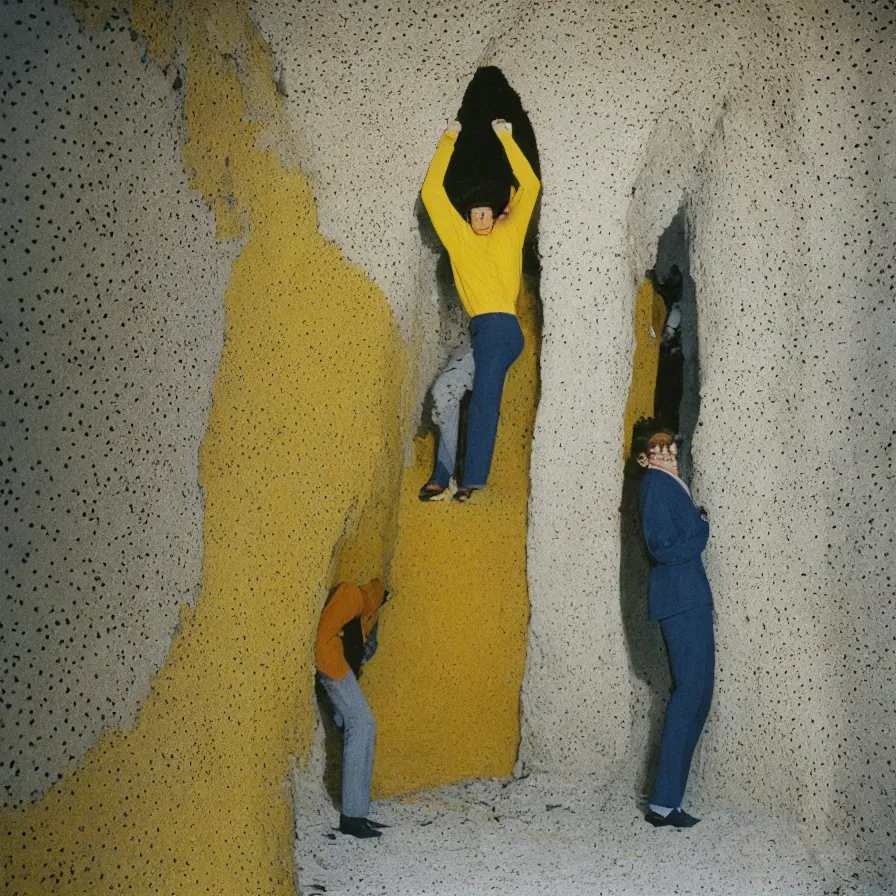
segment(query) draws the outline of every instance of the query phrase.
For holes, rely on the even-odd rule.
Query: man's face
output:
[[[470,224],[472,229],[475,234],[483,236],[490,234],[494,226],[494,218],[492,209],[487,206],[482,207],[475,207],[470,210]]]
[[[657,469],[661,469],[674,474],[678,475],[678,447],[673,437],[663,434],[657,440],[656,444],[652,438],[648,454],[640,453],[637,457],[637,462],[640,466],[645,468],[649,467]]]

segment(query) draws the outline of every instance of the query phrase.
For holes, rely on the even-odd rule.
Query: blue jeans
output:
[[[671,808],[680,807],[687,781],[694,752],[710,709],[714,685],[714,645],[712,607],[708,604],[660,620],[674,682],[674,688],[667,705],[661,741],[656,780],[649,803]]]
[[[517,318],[513,314],[497,312],[478,315],[471,319],[470,332],[474,358],[475,371],[467,424],[467,443],[464,470],[464,488],[485,488],[490,470],[499,417],[500,407],[506,372],[523,351],[524,339]]]
[[[366,818],[369,811],[371,782],[376,732],[376,723],[365,697],[353,672],[349,671],[345,678],[337,681],[318,671],[318,678],[336,710],[343,720],[343,746],[341,799],[343,815],[355,818]]]

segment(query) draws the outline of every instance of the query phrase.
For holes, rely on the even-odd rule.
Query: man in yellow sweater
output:
[[[466,221],[456,210],[445,191],[444,180],[460,129],[460,123],[452,123],[441,138],[422,187],[421,196],[434,227],[449,255],[455,282],[461,301],[470,318],[470,333],[475,365],[475,372],[467,425],[467,441],[463,482],[455,495],[455,500],[467,502],[475,490],[485,488],[491,465],[506,372],[522,351],[524,340],[516,315],[516,304],[521,285],[523,244],[541,185],[531,165],[513,138],[511,123],[497,118],[491,126],[503,147],[519,186],[505,209],[497,209],[485,204],[471,206]],[[438,495],[449,484],[431,480],[424,488]]]

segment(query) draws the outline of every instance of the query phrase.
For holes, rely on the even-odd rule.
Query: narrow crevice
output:
[[[689,483],[692,475],[691,445],[700,407],[696,288],[691,275],[686,209],[683,204],[659,239],[653,268],[649,270],[637,294],[635,313],[635,353],[630,396],[626,414],[626,452],[630,443],[632,425],[641,417],[656,418],[661,425],[679,433],[682,439],[679,457],[680,476]],[[627,457],[620,509],[620,607],[633,685],[633,723],[628,746],[637,775],[635,786],[642,792],[648,788],[655,772],[663,715],[671,685],[667,657],[659,627],[647,619],[647,595],[650,565],[641,530],[639,511],[640,474],[634,457]]]
[[[444,180],[445,192],[458,213],[465,219],[471,207],[487,204],[497,214],[507,206],[518,184],[503,146],[493,130],[492,121],[502,119],[511,123],[513,139],[541,180],[541,168],[535,132],[519,96],[510,85],[499,68],[488,65],[477,69],[466,89],[456,117],[461,127]],[[522,282],[516,310],[527,346],[517,363],[516,370],[534,361],[534,371],[526,386],[532,396],[531,416],[533,424],[540,396],[540,348],[543,317],[540,290],[541,266],[538,248],[538,233],[541,202],[540,197],[531,218],[522,249]],[[467,340],[468,323],[455,288],[449,257],[435,233],[421,202],[418,206],[418,222],[424,246],[438,253],[436,272],[439,300],[439,315],[443,337],[437,350],[444,350],[446,359],[453,351],[456,355]],[[527,523],[528,493],[528,463],[532,426],[523,427],[522,446],[516,449],[526,457],[526,496],[520,494],[519,515],[513,520]],[[462,405],[455,468],[459,482],[463,480],[466,400]],[[432,396],[425,399],[419,436],[432,429],[435,437],[432,451],[436,450],[441,433],[432,423]],[[509,412],[502,406],[500,427],[511,425],[514,417],[519,430],[520,406]],[[523,702],[521,692],[518,698],[518,719],[523,726]],[[524,567],[520,572],[525,582],[526,572]],[[455,340],[450,345],[446,336]]]
[[[667,319],[661,343],[654,401],[654,414],[663,424],[681,435],[680,473],[686,482],[690,482],[692,473],[691,446],[700,411],[700,383],[696,286],[690,272],[690,251],[685,207],[682,206],[660,238],[658,245],[654,279],[666,305]]]

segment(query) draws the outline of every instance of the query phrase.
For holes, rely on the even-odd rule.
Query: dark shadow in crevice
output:
[[[668,324],[661,347],[655,399],[655,416],[681,436],[679,471],[682,479],[690,485],[693,470],[691,448],[700,410],[700,382],[696,285],[691,275],[686,210],[682,205],[658,242],[655,276],[667,307],[670,323],[677,322],[676,333],[671,333]]]
[[[540,162],[534,130],[518,95],[510,86],[500,69],[494,66],[487,66],[477,70],[466,90],[457,117],[462,127],[445,178],[446,193],[462,217],[468,212],[467,197],[483,195],[494,197],[496,204],[507,205],[512,189],[518,186],[503,148],[491,125],[492,120],[501,118],[512,123],[514,139],[541,180]],[[540,201],[531,219],[523,254],[523,271],[537,281],[540,276],[540,261],[537,249],[537,236]]]

